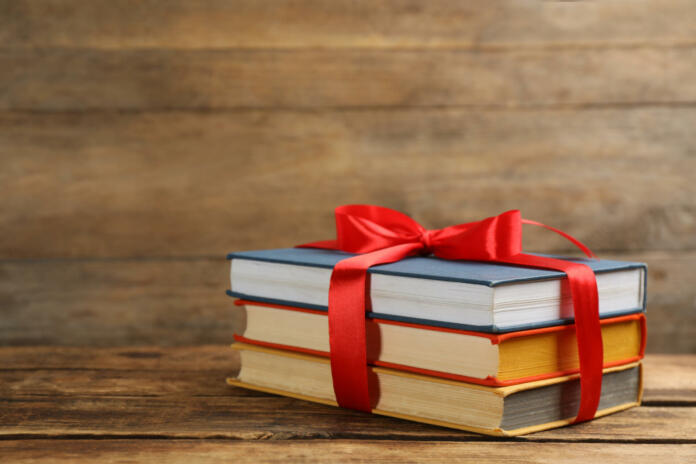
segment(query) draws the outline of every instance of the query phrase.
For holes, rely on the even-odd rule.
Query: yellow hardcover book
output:
[[[580,389],[578,375],[570,375],[500,387],[486,386],[381,367],[369,366],[370,390],[372,394],[373,413],[491,435],[519,435],[566,425],[572,422],[579,405]],[[324,357],[236,342],[232,347],[240,351],[241,367],[238,377],[227,380],[230,385],[336,406],[329,360]],[[642,369],[640,363],[631,363],[605,369],[599,406],[595,418],[638,405],[642,395]]]
[[[373,365],[491,386],[511,385],[577,373],[579,365],[574,325],[563,325],[499,334],[467,331],[370,318],[366,322],[367,348],[368,362]],[[246,326],[235,338],[239,342],[328,357],[329,347],[327,312],[264,303],[238,300],[237,305],[245,312]],[[601,320],[605,368],[637,361],[643,357],[645,342],[645,317],[643,313],[638,313]]]

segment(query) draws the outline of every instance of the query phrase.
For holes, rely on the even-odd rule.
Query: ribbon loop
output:
[[[518,210],[511,210],[498,216],[490,217],[478,222],[458,225],[443,229],[443,237],[435,247],[434,254],[440,258],[449,259],[491,261],[503,257],[516,255],[522,251],[522,230],[521,215]]]
[[[355,253],[367,253],[399,244],[412,242],[418,239],[422,228],[418,223],[402,213],[386,208],[369,205],[345,205],[335,209],[338,248],[342,250]]]
[[[519,210],[513,210],[479,221],[451,226],[443,229],[428,230],[412,219],[397,211],[373,205],[345,205],[335,209],[337,240],[316,242],[299,246],[340,250],[358,254],[338,262],[332,272],[329,294],[329,329],[331,364],[335,396],[340,406],[366,411],[371,410],[367,370],[365,320],[365,309],[369,302],[366,293],[367,269],[374,265],[393,262],[415,254],[433,254],[442,259],[487,261],[558,270],[566,273],[570,286],[575,316],[580,365],[581,399],[576,422],[592,419],[595,415],[601,390],[603,359],[596,281],[594,273],[587,265],[522,253],[522,223],[538,225],[558,233],[573,243],[589,256],[594,257],[591,251],[575,238],[559,230],[534,221],[522,219]]]

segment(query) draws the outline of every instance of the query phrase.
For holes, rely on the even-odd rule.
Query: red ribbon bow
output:
[[[598,298],[596,280],[593,270],[584,264],[522,253],[522,224],[538,225],[556,232],[572,242],[590,257],[596,257],[585,245],[564,232],[537,222],[523,219],[517,209],[479,221],[456,225],[440,229],[428,230],[412,219],[398,211],[371,205],[345,205],[335,209],[337,239],[299,245],[305,247],[341,250],[359,254],[340,261],[334,266],[330,281],[328,312],[331,365],[334,390],[338,404],[343,407],[371,412],[367,365],[365,317],[367,269],[372,266],[394,262],[415,254],[430,255],[450,260],[470,260],[495,262],[562,271],[567,275],[573,303],[580,369],[581,399],[575,422],[586,421],[594,417],[600,399],[603,362],[603,351],[598,309]]]

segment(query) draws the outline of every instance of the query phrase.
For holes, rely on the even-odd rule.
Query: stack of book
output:
[[[570,424],[578,411],[580,396],[579,369],[572,304],[565,276],[562,272],[490,263],[444,260],[431,257],[410,257],[394,263],[376,266],[368,270],[369,299],[366,317],[370,391],[373,413],[493,435],[517,435]],[[237,299],[235,308],[246,312],[246,327],[236,335],[233,348],[240,351],[241,368],[237,377],[227,381],[233,385],[322,403],[336,405],[331,376],[327,308],[330,277],[334,264],[352,255],[338,251],[303,248],[294,248],[233,253],[228,256],[231,262],[231,289],[227,293]],[[589,265],[596,273],[605,365],[600,401],[596,417],[638,405],[642,395],[642,372],[640,363],[645,345],[645,298],[646,268],[645,264],[607,260],[571,259]]]

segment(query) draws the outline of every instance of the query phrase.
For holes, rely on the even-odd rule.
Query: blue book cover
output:
[[[446,260],[434,257],[413,256],[393,263],[374,266],[368,269],[368,274],[380,274],[482,285],[492,287],[513,283],[538,281],[564,278],[564,273],[557,271],[485,262]],[[307,248],[285,248],[277,249],[236,252],[228,254],[227,258],[237,260],[250,260],[331,269],[338,261],[354,255],[343,251]],[[396,320],[420,324],[497,333],[535,328],[572,322],[572,318],[558,320],[543,324],[525,324],[501,329],[495,326],[475,326],[377,313],[367,313],[368,317]],[[641,306],[602,316],[609,317],[638,312],[645,310],[646,267],[644,263],[585,258],[573,258],[554,256],[553,257],[586,264],[597,274],[630,269],[644,269],[643,297]],[[322,310],[326,311],[328,307],[284,300],[266,298],[255,295],[248,295],[228,290],[228,295],[242,299]]]

